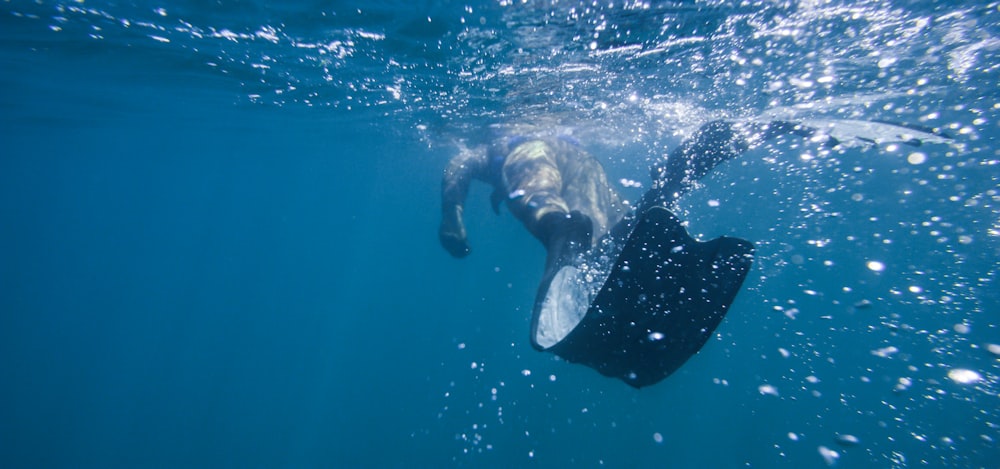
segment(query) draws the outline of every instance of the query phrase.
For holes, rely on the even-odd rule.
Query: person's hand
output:
[[[458,236],[454,233],[449,233],[441,231],[439,235],[439,238],[442,245],[454,258],[464,258],[470,253],[471,249],[466,238]]]
[[[468,242],[464,225],[461,220],[461,217],[447,217],[442,220],[439,232],[439,239],[443,247],[455,258],[464,258],[470,253],[471,249]]]

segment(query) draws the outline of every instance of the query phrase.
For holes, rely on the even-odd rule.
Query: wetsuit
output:
[[[463,257],[470,252],[462,217],[470,182],[475,179],[491,184],[495,190],[491,198],[495,211],[504,200],[511,212],[548,250],[551,263],[567,253],[559,252],[567,241],[586,249],[608,232],[625,214],[620,198],[608,182],[604,169],[596,159],[569,138],[533,138],[513,137],[494,143],[486,153],[461,153],[451,161],[445,171],[442,187],[442,221],[439,233],[442,245],[455,257]]]
[[[439,233],[441,244],[455,257],[464,257],[470,252],[462,216],[466,197],[472,180],[477,178],[494,186],[492,199],[494,210],[505,200],[510,210],[548,250],[546,272],[567,261],[569,257],[594,244],[612,228],[627,231],[632,223],[618,223],[626,214],[619,197],[610,186],[601,164],[569,138],[535,138],[513,137],[496,142],[487,153],[464,153],[454,158],[445,171],[442,187],[442,220]],[[816,130],[791,122],[781,121],[740,123],[715,121],[706,124],[651,168],[652,187],[638,203],[633,215],[654,206],[670,206],[697,181],[719,164],[782,135],[811,136]]]

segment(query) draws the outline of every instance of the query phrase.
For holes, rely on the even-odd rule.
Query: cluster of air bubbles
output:
[[[539,373],[529,368],[522,368],[515,372],[498,374],[495,366],[483,360],[472,359],[461,363],[466,372],[458,374],[464,378],[448,381],[447,390],[443,393],[444,403],[437,416],[440,421],[456,421],[459,427],[454,434],[454,439],[460,446],[461,454],[471,456],[508,449],[510,442],[507,437],[511,421],[520,418],[516,412],[511,416],[510,408],[517,409],[517,403],[508,396],[512,393],[522,394],[526,391],[538,389],[543,390],[559,381],[555,373]],[[458,342],[455,347],[458,352],[457,357],[465,359],[470,356],[470,345],[465,342]],[[525,430],[522,435],[527,439],[531,440],[531,430]],[[590,410],[584,407],[579,412],[586,414]],[[510,343],[511,350],[516,350],[516,344]],[[529,456],[534,457],[534,449]]]
[[[636,141],[669,140],[709,119],[753,117],[765,112],[777,117],[825,112],[854,118],[878,101],[896,97],[917,98],[934,93],[944,77],[963,81],[976,74],[990,48],[976,33],[970,10],[933,20],[878,2],[861,1],[847,9],[833,3],[813,2],[806,7],[760,2],[726,16],[725,2],[704,2],[694,9],[669,3],[635,2],[564,4],[545,2],[506,2],[436,8],[431,15],[417,7],[333,7],[259,12],[236,20],[226,16],[199,16],[185,8],[123,6],[100,9],[77,3],[42,2],[12,13],[24,19],[34,19],[55,33],[85,31],[89,39],[127,41],[130,45],[157,50],[155,43],[192,54],[210,69],[239,79],[249,100],[259,103],[371,111],[375,115],[405,114],[431,128],[444,119],[459,128],[500,120],[534,121],[549,118],[580,127],[602,121],[605,132]],[[929,157],[924,149],[905,156],[912,165],[925,165]],[[320,28],[298,20],[296,15],[319,18],[332,26]],[[945,61],[925,60],[928,54],[946,57]],[[961,134],[971,127],[964,125],[956,129]]]
[[[1000,346],[977,335],[994,329],[992,306],[979,296],[995,291],[1000,198],[995,176],[1000,158],[981,136],[995,129],[998,40],[982,24],[997,8],[971,4],[942,12],[913,13],[888,2],[751,2],[738,8],[725,1],[696,2],[695,7],[674,2],[599,2],[499,1],[478,5],[446,4],[429,15],[420,5],[301,6],[236,15],[199,15],[179,7],[130,2],[94,7],[88,2],[8,2],[4,24],[27,28],[26,43],[44,50],[49,36],[166,59],[181,56],[199,71],[229,79],[248,104],[368,112],[367,117],[401,116],[423,135],[469,134],[497,121],[520,121],[536,128],[572,129],[574,137],[619,149],[640,141],[638,158],[659,157],[707,120],[720,119],[878,118],[927,126],[955,137],[966,151],[894,143],[863,155],[825,146],[829,138],[778,142],[782,152],[752,155],[772,172],[711,193],[693,212],[711,216],[740,205],[730,194],[743,198],[775,176],[774,191],[803,180],[803,193],[766,202],[783,213],[790,228],[769,230],[758,243],[760,277],[786,281],[782,274],[824,264],[826,280],[787,282],[794,295],[753,317],[754,327],[770,327],[779,362],[795,373],[761,376],[740,389],[769,404],[792,405],[829,383],[858,382],[887,394],[873,411],[849,396],[821,389],[858,413],[913,427],[914,436],[929,433],[916,411],[957,402],[979,405],[977,421],[996,431],[995,399]],[[510,388],[534,389],[558,385],[555,375],[519,364],[500,373],[497,361],[474,357],[465,342],[457,344],[456,378],[447,385],[439,418],[462,420],[454,435],[465,454],[491,451],[504,440],[511,419]],[[845,461],[862,441],[850,434],[827,434],[811,444],[827,465]],[[833,377],[815,370],[855,351],[861,367]],[[615,254],[582,266],[585,281],[599,287]],[[872,230],[836,237],[828,224],[843,219]],[[934,247],[899,254],[897,247],[930,236]],[[643,189],[643,179],[630,175],[613,179],[624,189]],[[826,255],[848,243],[859,248],[843,261]],[[739,219],[738,229],[767,225],[749,212]],[[642,331],[650,342],[663,343],[670,331]],[[728,377],[713,380],[728,393],[741,381]],[[807,442],[811,434],[797,427],[787,439]],[[928,199],[938,204],[932,211],[911,210]],[[888,179],[903,182],[898,190],[883,192]],[[830,208],[827,201],[841,197],[848,209]],[[658,431],[652,442],[670,444]],[[781,282],[763,282],[759,292]],[[775,253],[786,239],[790,250]],[[321,18],[321,24],[295,18]],[[894,462],[904,458],[887,450]]]

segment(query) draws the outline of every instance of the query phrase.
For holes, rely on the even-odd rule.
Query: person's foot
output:
[[[588,250],[591,246],[593,224],[589,217],[577,211],[573,211],[568,214],[557,212],[547,214],[540,219],[541,232],[544,236],[543,242],[547,248],[546,270],[546,277],[548,277],[560,268],[571,263],[576,256]]]

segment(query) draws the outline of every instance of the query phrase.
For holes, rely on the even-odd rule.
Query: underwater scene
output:
[[[917,0],[476,0],[470,1],[2,0],[0,15],[0,466],[13,468],[154,467],[357,467],[1000,468],[1000,2]],[[649,170],[710,122],[796,124],[800,134],[759,141],[711,169],[668,207],[693,239],[728,237],[752,242],[755,257],[723,320],[705,331],[705,345],[670,375],[641,389],[538,347],[531,335],[536,297],[546,272],[547,249],[511,210],[518,194],[497,194],[480,181],[469,186],[463,214],[469,248],[457,260],[441,243],[443,176],[456,155],[487,155],[494,139],[528,135],[556,136],[597,159],[625,207],[635,207],[654,183]],[[670,340],[666,330],[649,332],[648,340]]]

